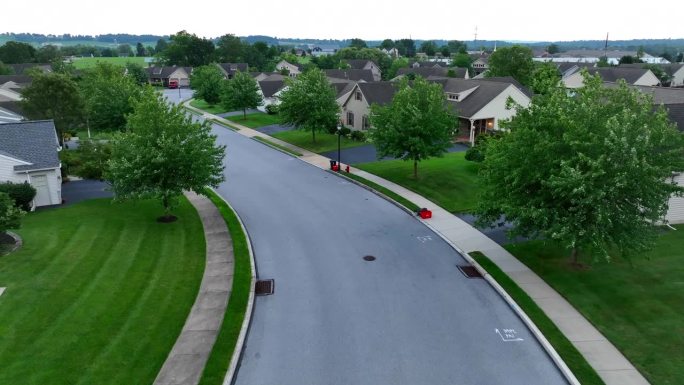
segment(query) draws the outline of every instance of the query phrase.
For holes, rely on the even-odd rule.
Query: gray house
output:
[[[53,120],[44,120],[42,121],[30,121],[15,123],[0,124],[0,182],[29,183],[35,188],[37,192],[33,202],[33,207],[61,204],[62,200],[61,193],[61,176],[60,169],[61,165],[58,155],[60,148]]]

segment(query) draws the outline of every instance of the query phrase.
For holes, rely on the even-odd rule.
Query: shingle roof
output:
[[[243,72],[247,72],[248,70],[248,64],[246,63],[218,63],[218,67],[219,65],[227,74],[231,75],[238,71]]]
[[[263,80],[258,82],[260,88],[264,97],[271,97],[285,86],[285,81],[281,79],[279,80]]]
[[[160,78],[164,79],[169,77],[172,73],[176,71],[179,67],[176,66],[168,66],[158,67],[150,67],[146,68],[147,74],[148,72],[148,77],[153,78]],[[183,68],[188,75],[190,75],[192,71],[192,67],[181,67],[179,68]]]
[[[354,59],[350,60],[346,60],[345,62],[349,65],[351,69],[364,69],[368,62],[369,62],[373,63],[377,68],[377,64],[376,64],[370,60],[360,59]]]
[[[369,105],[375,104],[382,105],[390,103],[397,89],[397,82],[392,82],[382,81],[380,82],[358,83],[358,85],[366,100]]]
[[[0,124],[0,152],[8,155],[14,158],[31,163],[28,165],[18,165],[14,167],[14,171],[27,171],[60,167],[60,162],[58,156],[58,151],[59,145],[53,120],[44,120],[42,121],[31,121],[25,122]]]
[[[19,63],[17,64],[8,64],[13,70],[15,75],[24,75],[27,70],[31,68],[38,67],[45,72],[51,72],[52,68],[51,64],[47,63]]]
[[[459,116],[466,118],[473,116],[507,88],[514,84],[510,82],[506,82],[502,80],[495,81],[482,79],[460,79],[451,78],[442,80],[436,82],[442,84],[445,92],[454,93],[458,93],[475,88],[467,97],[459,101],[448,100],[455,105]]]
[[[0,86],[11,81],[15,83],[20,86],[27,85],[31,83],[33,79],[29,76],[23,75],[0,75]]]
[[[663,105],[668,112],[668,115],[673,122],[677,124],[679,130],[684,132],[684,88],[657,87],[641,86],[629,86],[644,93],[649,94],[653,97],[653,101],[655,105]],[[605,87],[613,88],[619,86],[615,83],[604,82]]]
[[[648,69],[638,68],[612,67],[601,67],[597,68],[586,68],[591,75],[599,74],[603,81],[614,82],[620,79],[624,79],[628,84],[632,84],[638,80],[648,72]]]
[[[348,80],[336,78],[332,78],[328,77],[329,82],[336,92],[336,98],[339,98],[348,93],[352,90],[356,83],[355,81]]]
[[[670,119],[676,124],[679,130],[684,132],[684,103],[680,104],[671,104],[665,105],[666,110],[668,111],[668,115]]]
[[[531,98],[534,94],[530,89],[523,85],[514,78],[510,76],[503,77],[485,77],[478,80],[487,81],[500,82],[512,84],[524,93],[527,97]]]
[[[422,67],[414,68],[410,67],[408,68],[400,68],[397,72],[397,76],[404,76],[408,74],[414,74],[426,78],[430,76],[447,76],[448,70],[447,68],[439,67]]]
[[[362,81],[370,82],[374,81],[373,74],[371,70],[359,69],[329,69],[324,71],[326,76],[332,78],[344,79],[348,80],[359,81],[364,80]]]

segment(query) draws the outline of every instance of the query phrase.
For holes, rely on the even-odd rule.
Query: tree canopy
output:
[[[528,47],[517,45],[500,48],[495,52],[490,55],[488,63],[489,67],[486,77],[496,77],[511,76],[522,84],[527,86],[531,84],[531,78],[535,67],[534,66],[532,50]]]
[[[221,104],[228,109],[235,110],[243,110],[243,119],[246,119],[246,109],[255,108],[261,105],[263,101],[261,94],[259,92],[259,87],[255,79],[249,73],[237,72],[233,78],[225,82],[221,96]]]
[[[221,95],[224,79],[224,75],[218,67],[214,65],[208,65],[195,68],[190,76],[190,86],[195,92],[194,97],[204,99],[209,105],[215,105],[221,101]]]
[[[654,110],[651,98],[621,83],[615,88],[603,87],[600,77],[590,77],[584,70],[585,86],[571,96],[562,88],[551,89],[548,94],[535,97],[529,108],[518,108],[516,116],[504,127],[510,131],[501,138],[487,143],[481,174],[483,191],[477,212],[480,216],[479,224],[489,224],[501,221],[502,216],[515,225],[510,235],[536,236],[555,241],[570,251],[575,261],[579,252],[608,258],[613,252],[628,256],[644,250],[651,245],[657,231],[656,226],[665,216],[669,196],[681,190],[672,183],[672,172],[684,169],[684,153],[681,135],[676,130],[663,109]]]
[[[134,111],[128,118],[128,132],[117,137],[112,143],[112,154],[106,176],[111,182],[117,200],[158,198],[164,207],[166,218],[171,218],[171,210],[177,197],[187,189],[203,195],[206,186],[216,187],[224,180],[223,169],[223,162],[225,147],[216,144],[216,137],[212,135],[210,126],[207,122],[199,123],[193,121],[180,106],[171,106],[150,87],[146,87],[142,98],[134,104]]]
[[[35,61],[36,49],[31,44],[13,41],[9,41],[0,46],[0,61],[1,61],[7,64],[28,63]]]
[[[387,156],[413,161],[414,167],[414,178],[418,177],[418,162],[433,157],[442,155],[450,146],[457,120],[456,116],[449,108],[442,88],[439,84],[431,83],[420,77],[416,77],[415,81],[411,83],[405,78],[399,83],[399,87],[393,98],[391,103],[385,106],[373,105],[371,109],[371,136],[377,149],[379,158]]]
[[[168,65],[191,66],[195,67],[208,64],[213,61],[215,47],[211,40],[198,37],[194,34],[190,34],[185,31],[182,31],[170,36],[170,42],[164,50],[160,54],[164,61]]]
[[[336,127],[338,120],[339,107],[336,101],[336,93],[321,70],[313,67],[296,78],[287,79],[287,89],[281,93],[281,102],[279,108],[280,115],[283,123],[292,125],[299,129],[311,131],[313,143],[315,141],[315,132],[320,131],[327,131]]]

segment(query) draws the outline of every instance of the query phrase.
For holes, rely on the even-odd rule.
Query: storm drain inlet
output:
[[[474,266],[468,265],[459,265],[458,268],[467,278],[483,278],[483,277],[480,273]]]
[[[362,258],[366,261],[375,261],[376,259],[376,257],[371,255],[367,255]]]
[[[274,279],[268,279],[266,280],[257,280],[255,284],[255,294],[261,296],[266,295],[270,295],[274,293]]]

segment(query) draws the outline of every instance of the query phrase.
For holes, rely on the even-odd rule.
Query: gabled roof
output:
[[[148,73],[148,77],[153,78],[163,78],[161,79],[170,78],[168,77],[179,68],[183,68],[188,75],[190,75],[192,71],[193,67],[188,67],[166,66],[160,67],[154,66],[156,67],[149,67],[145,69]]]
[[[680,104],[669,104],[664,106],[668,112],[668,116],[677,126],[680,131],[684,131],[684,103]]]
[[[380,81],[382,82],[357,83],[357,85],[363,94],[366,100],[369,105],[376,104],[381,105],[385,105],[391,102],[394,95],[398,89],[398,86],[396,82]]]
[[[510,86],[516,86],[512,83],[503,81],[494,81],[482,79],[462,79],[448,78],[450,79],[440,80],[435,82],[442,84],[445,92],[454,93],[460,93],[475,88],[468,96],[461,100],[457,101],[449,100],[449,103],[453,103],[456,107],[458,115],[465,118],[471,117],[483,108]]]
[[[649,71],[648,69],[638,68],[612,67],[599,67],[595,68],[587,68],[588,72],[592,75],[598,74],[602,79],[604,81],[611,82],[615,82],[620,79],[624,79],[628,84],[632,84],[637,81]]]
[[[510,76],[506,76],[504,77],[485,77],[479,80],[485,81],[500,82],[505,83],[512,84],[525,94],[526,96],[530,98],[534,95],[532,91],[523,85],[514,78]]]
[[[25,165],[18,165],[14,166],[14,171],[28,171],[41,169],[60,168],[60,162],[58,156],[59,145],[53,120],[43,120],[41,121],[29,121],[25,122],[0,124],[0,152],[13,158],[29,163]]]
[[[248,70],[248,64],[246,63],[217,63],[220,68],[226,73],[229,74],[233,74],[237,71],[243,72],[247,72]]]
[[[368,69],[328,69],[323,71],[327,77],[357,81],[373,82],[374,80],[372,71]]]
[[[426,78],[430,76],[447,76],[448,70],[447,68],[439,67],[420,67],[416,68],[410,67],[408,68],[400,68],[397,72],[397,76],[404,76],[408,74],[414,74]]]
[[[285,83],[283,79],[278,80],[263,80],[258,82],[258,84],[261,89],[263,96],[267,98],[272,97],[279,91],[285,87]]]
[[[660,68],[667,74],[671,76],[677,72],[684,67],[684,63],[657,64],[641,63],[635,63],[631,64],[622,64],[617,68],[636,68],[640,69],[647,68],[646,66],[656,66]]]
[[[351,69],[364,69],[366,65],[370,62],[371,63],[377,68],[378,68],[377,64],[370,60],[360,59],[353,59],[349,60],[345,60],[345,62],[349,65]]]
[[[0,75],[0,87],[9,82],[13,82],[14,83],[20,88],[23,86],[30,84],[32,82],[32,78],[30,76],[22,75]]]
[[[13,70],[15,75],[24,75],[26,71],[32,68],[37,67],[44,72],[52,72],[52,67],[50,63],[20,63],[16,64],[8,64]]]
[[[348,80],[328,77],[329,82],[336,92],[336,100],[343,96],[349,93],[353,89],[356,84],[355,81]]]

